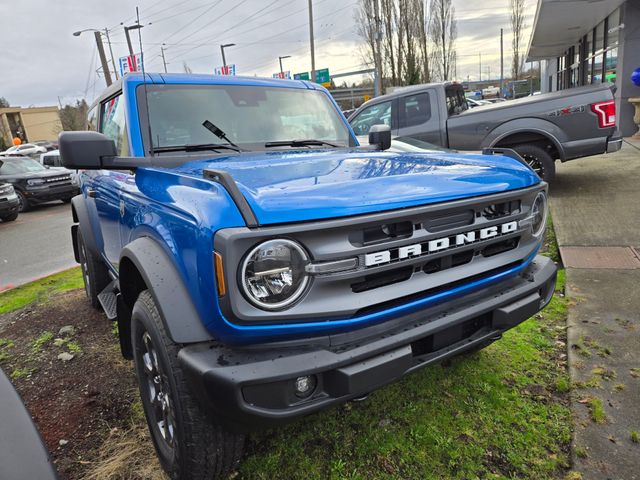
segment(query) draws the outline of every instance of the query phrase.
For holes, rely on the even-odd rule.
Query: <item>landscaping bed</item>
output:
[[[559,272],[557,295],[544,311],[505,334],[504,338],[484,350],[460,357],[441,365],[426,368],[372,394],[366,401],[347,404],[295,422],[281,429],[253,434],[248,439],[245,456],[232,478],[284,479],[339,478],[460,478],[564,478],[570,463],[571,420],[569,406],[569,380],[566,365],[566,305],[563,270]],[[139,479],[162,478],[141,413],[131,363],[121,359],[111,322],[90,307],[83,290],[63,290],[80,286],[67,278],[65,288],[55,289],[48,283],[45,290],[30,296],[35,302],[22,307],[15,299],[15,290],[0,295],[0,312],[12,294],[13,310],[0,314],[0,367],[11,377],[36,421],[63,479]],[[66,362],[57,358],[62,352],[75,356]],[[61,327],[73,326],[72,334],[62,335]]]

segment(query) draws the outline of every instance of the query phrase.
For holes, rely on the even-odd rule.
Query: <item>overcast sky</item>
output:
[[[236,43],[225,50],[227,62],[237,64],[237,74],[268,76],[278,71],[278,56],[292,55],[284,61],[284,69],[296,73],[310,70],[307,0],[40,0],[0,1],[0,94],[16,106],[65,104],[85,96],[90,103],[105,87],[92,32],[86,32],[76,38],[72,32],[90,28],[109,29],[115,58],[126,55],[127,47],[121,23],[132,25],[135,20],[135,6],[139,6],[142,24],[146,26],[141,30],[146,71],[163,70],[160,47],[164,42],[169,71],[182,72],[184,61],[195,73],[212,73],[214,68],[222,64],[219,45],[223,43]],[[499,28],[505,28],[505,75],[510,71],[511,49],[508,9],[509,0],[485,0],[481,2],[454,0],[458,25],[458,80],[477,79],[479,74],[479,52],[482,56],[483,77],[499,78]],[[316,68],[328,67],[333,74],[364,68],[360,51],[361,41],[356,32],[353,17],[357,0],[314,0],[314,21],[316,45]],[[527,49],[536,1],[528,0],[523,50]],[[134,50],[138,51],[138,34],[132,31]]]

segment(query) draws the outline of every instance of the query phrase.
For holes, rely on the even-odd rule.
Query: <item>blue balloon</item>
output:
[[[632,74],[631,77],[632,82],[637,86],[640,86],[640,67],[639,67],[635,69]]]

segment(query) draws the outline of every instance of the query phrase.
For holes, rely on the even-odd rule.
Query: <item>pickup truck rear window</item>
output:
[[[151,134],[154,148],[205,144],[226,143],[203,127],[203,121],[208,120],[225,133],[230,141],[247,149],[262,149],[265,143],[298,139],[313,139],[348,146],[350,136],[347,127],[332,103],[323,92],[315,90],[267,87],[228,85],[150,85],[147,89],[147,101]]]

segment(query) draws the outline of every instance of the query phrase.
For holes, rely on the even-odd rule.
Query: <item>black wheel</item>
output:
[[[77,239],[78,245],[78,254],[84,282],[86,294],[90,301],[92,306],[97,309],[101,308],[98,298],[98,294],[110,283],[110,278],[106,266],[87,248],[81,233],[81,229],[78,229],[78,235]]]
[[[515,151],[520,154],[533,170],[545,181],[550,184],[555,180],[555,161],[545,149],[536,145],[526,144],[514,147]]]
[[[8,222],[15,221],[18,217],[18,212],[5,216],[0,217],[0,221],[1,220],[4,222]]]
[[[141,398],[152,439],[161,464],[172,479],[197,480],[224,478],[241,458],[244,441],[244,435],[228,432],[216,423],[215,419],[202,409],[190,392],[185,375],[177,360],[179,347],[171,341],[166,333],[159,313],[151,294],[146,290],[139,295],[132,312],[132,337],[135,366]]]
[[[25,212],[29,210],[30,206],[30,205],[28,201],[22,192],[16,190],[16,192],[19,202],[19,212]]]

